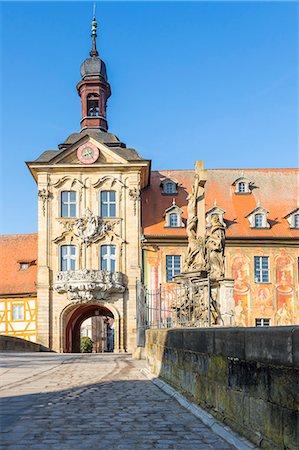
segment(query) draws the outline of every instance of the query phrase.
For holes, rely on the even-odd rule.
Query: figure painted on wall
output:
[[[237,304],[235,307],[235,324],[238,326],[246,327],[247,326],[246,321],[247,316],[247,312],[244,307],[241,299],[239,299]]]
[[[232,276],[235,280],[234,289],[235,311],[235,321],[236,325],[241,326],[247,326],[248,322],[248,309],[250,290],[250,271],[249,258],[243,254],[239,253],[233,257],[232,264]]]
[[[279,256],[275,259],[276,267],[276,285],[277,291],[285,294],[293,292],[293,266],[294,264],[292,258],[288,255],[284,249],[282,249]]]
[[[285,249],[281,249],[279,256],[277,256],[275,260],[276,270],[276,282],[277,300],[277,304],[276,321],[277,325],[288,325],[292,323],[292,317],[294,313],[293,309],[294,297],[294,263],[292,258],[286,253]]]
[[[253,316],[258,317],[266,317],[272,320],[274,316],[275,311],[273,301],[273,287],[259,286],[259,285],[254,287],[252,296],[253,300],[252,308]]]
[[[285,326],[290,325],[292,324],[292,320],[291,315],[288,311],[286,302],[284,303],[281,308],[278,309],[276,315],[276,322],[277,326]]]
[[[235,294],[243,295],[249,292],[250,288],[250,273],[249,258],[242,254],[238,254],[233,258],[232,267],[232,276],[235,281],[234,288]]]

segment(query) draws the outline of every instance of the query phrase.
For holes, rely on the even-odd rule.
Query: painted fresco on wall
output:
[[[252,318],[252,324],[254,327],[256,318],[267,318],[271,320],[271,324],[273,324],[273,319],[275,310],[273,300],[274,300],[273,291],[273,285],[265,286],[261,285],[257,285],[253,287],[253,291]]]
[[[235,281],[234,289],[235,309],[235,322],[237,326],[248,326],[248,310],[249,306],[250,286],[250,270],[249,259],[246,255],[239,253],[233,257],[232,262],[232,276]]]
[[[277,256],[275,260],[276,274],[277,307],[276,318],[276,325],[290,325],[293,323],[294,309],[294,264],[293,259],[288,255],[284,249],[281,249],[279,256]]]

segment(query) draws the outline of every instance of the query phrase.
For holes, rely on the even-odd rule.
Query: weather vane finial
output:
[[[98,52],[96,46],[97,30],[96,11],[96,3],[94,0],[93,7],[93,14],[91,30],[92,46],[92,50],[91,48],[90,55],[91,57],[96,56],[98,56]]]

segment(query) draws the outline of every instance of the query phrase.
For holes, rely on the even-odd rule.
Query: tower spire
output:
[[[96,45],[97,31],[96,11],[96,4],[94,1],[93,8],[93,16],[91,25],[91,29],[92,47],[90,53],[90,55],[91,57],[98,56],[98,53]]]

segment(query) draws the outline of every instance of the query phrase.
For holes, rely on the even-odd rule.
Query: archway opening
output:
[[[80,353],[80,347],[81,337],[88,335],[93,342],[93,347],[92,351],[97,352],[114,352],[114,315],[109,309],[101,305],[93,304],[89,304],[87,305],[81,305],[74,310],[67,321],[66,330],[66,347],[65,351],[69,353]]]

